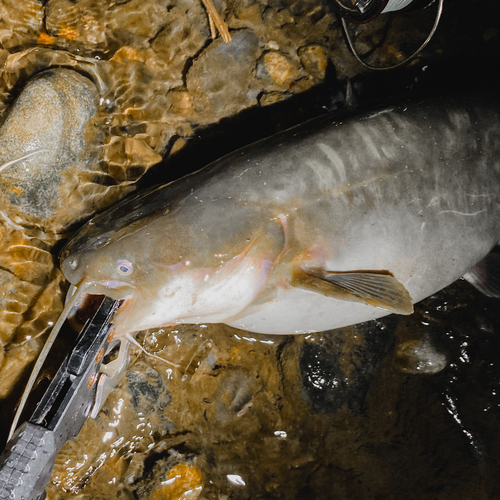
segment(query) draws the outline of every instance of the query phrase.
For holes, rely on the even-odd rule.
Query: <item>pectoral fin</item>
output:
[[[307,289],[321,294],[341,300],[359,302],[372,306],[382,308],[394,313],[407,315],[413,313],[413,303],[410,295],[404,286],[391,274],[385,271],[369,271],[335,272],[325,271],[321,269],[311,269],[305,270],[297,268],[293,271],[291,284],[296,287]]]
[[[490,253],[467,273],[462,277],[465,279],[486,296],[496,298],[500,298],[500,253]]]

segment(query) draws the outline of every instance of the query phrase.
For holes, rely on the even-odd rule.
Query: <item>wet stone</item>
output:
[[[169,81],[172,87],[181,87],[184,83],[183,75],[187,64],[200,52],[207,41],[209,34],[208,26],[200,29],[200,24],[205,22],[206,16],[200,5],[192,5],[190,16],[193,22],[188,24],[184,23],[185,11],[181,3],[172,7],[165,19],[165,25],[155,38],[151,45],[157,60],[148,62],[157,68],[165,79]]]
[[[89,120],[96,112],[97,91],[91,81],[74,71],[63,69],[55,69],[44,72],[27,84],[9,112],[0,130],[0,183],[4,196],[22,212],[43,220],[52,214],[58,194],[58,187],[61,181],[61,173],[68,168],[84,168],[89,160],[85,156],[86,144],[84,131]]]
[[[288,59],[283,55],[278,52],[270,51],[264,55],[263,61],[267,74],[271,77],[273,81],[279,85],[282,85],[292,81],[295,75],[294,76],[295,69]]]
[[[311,76],[319,81],[324,80],[326,71],[328,64],[328,58],[324,49],[320,45],[312,44],[299,49],[298,53],[302,63],[307,71]]]
[[[196,465],[196,460],[191,456],[184,456],[178,452],[172,451],[167,458],[161,458],[156,461],[153,469],[149,475],[143,478],[136,490],[136,494],[139,500],[153,500],[176,499],[195,500],[201,495],[203,488],[203,476],[200,470]]]
[[[257,98],[261,87],[253,75],[254,63],[259,53],[259,39],[252,30],[246,29],[233,33],[231,44],[225,44],[219,39],[210,46],[194,63],[187,76],[187,86],[192,98],[194,107],[203,121],[215,121],[258,103]]]
[[[131,402],[136,410],[146,413],[150,413],[154,412],[157,414],[162,414],[171,400],[171,396],[166,389],[158,372],[152,368],[148,368],[145,373],[137,370],[131,370],[126,374],[127,380],[127,386],[131,396]]]
[[[9,50],[18,49],[19,47],[32,42],[36,35],[36,32],[41,28],[43,21],[43,6],[41,2],[37,0],[3,0],[0,3],[0,22],[1,44],[3,48]]]
[[[398,346],[397,355],[404,363],[402,370],[414,374],[422,373],[423,374],[433,374],[438,373],[446,367],[448,363],[447,356],[443,353],[438,351],[428,338],[424,338],[418,341],[408,341]]]
[[[392,348],[395,322],[394,318],[390,317],[331,332],[326,332],[314,343],[307,342],[303,344],[300,360],[300,368],[303,391],[303,396],[310,404],[315,413],[334,414],[344,407],[356,414],[363,413],[366,409],[367,402],[366,397],[371,386],[376,377],[381,364]]]
[[[23,322],[23,315],[31,304],[33,295],[39,290],[39,287],[27,282],[20,280],[8,272],[0,269],[0,308],[1,312],[0,319],[0,343],[4,345],[10,341],[16,328]]]

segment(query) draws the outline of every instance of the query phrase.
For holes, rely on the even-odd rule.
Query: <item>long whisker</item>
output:
[[[44,345],[42,350],[39,355],[23,393],[13,420],[9,433],[8,440],[11,439],[16,429],[27,400],[34,385],[37,377],[54,342],[69,313],[79,297],[88,286],[88,283],[83,283],[66,304]]]
[[[176,364],[168,360],[149,352],[134,338],[129,334],[128,333],[124,335],[126,339],[141,350],[146,356],[151,357],[160,361],[175,368],[180,369],[182,365]]]

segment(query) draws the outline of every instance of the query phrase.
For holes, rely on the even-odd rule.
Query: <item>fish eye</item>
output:
[[[133,271],[133,264],[126,260],[119,260],[117,264],[116,268],[118,272],[119,273],[123,275],[130,275]]]

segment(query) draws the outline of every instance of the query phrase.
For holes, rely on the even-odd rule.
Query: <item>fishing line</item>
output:
[[[347,26],[347,22],[343,16],[341,18],[342,27],[346,37],[347,42],[354,56],[360,64],[369,69],[377,71],[394,69],[406,64],[412,60],[423,51],[433,37],[437,29],[442,15],[444,0],[439,0],[437,14],[431,31],[426,39],[418,49],[410,56],[403,61],[393,65],[381,67],[379,66],[373,66],[365,62],[358,53],[355,47]],[[405,8],[411,4],[413,0],[389,0],[387,4],[381,13],[393,12],[401,10]]]

